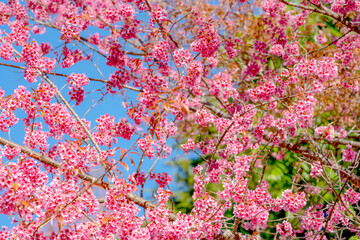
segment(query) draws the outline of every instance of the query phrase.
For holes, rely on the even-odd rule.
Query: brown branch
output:
[[[288,2],[285,0],[278,0],[281,2],[289,6],[291,6],[299,8],[304,10],[311,11],[317,13],[321,13],[321,14],[329,16],[329,15],[330,14],[325,11],[321,9],[315,8],[308,6],[293,2]]]
[[[157,18],[154,18],[154,19],[159,26],[161,31],[174,43],[177,48],[179,48],[179,46],[177,42],[173,39],[172,35],[169,34],[164,28],[160,21],[159,22]],[[145,2],[150,12],[151,11],[152,11],[151,7],[148,1],[146,0],[145,1]],[[163,36],[165,40],[167,39]]]
[[[333,144],[350,145],[353,147],[360,148],[360,143],[359,141],[355,141],[347,140],[343,139],[335,138],[331,140],[329,140],[321,138],[313,137],[316,139],[321,139]]]
[[[3,63],[0,62],[0,66],[1,65],[9,67],[16,68],[24,70],[27,68],[11,64]],[[131,86],[126,85],[122,85],[122,87],[127,89],[139,92],[142,92],[142,90]],[[110,81],[94,78],[87,78],[91,81],[95,81],[104,83],[108,83]],[[54,75],[63,77],[67,77],[70,75],[59,73],[50,72],[49,75]]]
[[[332,45],[337,42],[341,39],[345,37],[345,36],[351,32],[351,30],[350,30],[345,33],[345,34],[331,42],[325,46],[310,52],[309,55],[310,55],[319,51],[321,51]]]
[[[319,154],[297,144],[291,143],[286,141],[279,144],[280,147],[285,148],[295,153],[299,154],[313,162],[317,162],[318,161],[324,166],[329,166],[330,168],[329,160]],[[350,171],[344,167],[334,162],[333,161],[331,167],[332,167],[340,171],[340,175],[346,179],[349,178],[349,182],[350,181],[354,184],[359,184],[360,182],[360,176],[358,176]]]
[[[4,138],[0,137],[0,145],[7,145],[13,148],[18,147],[22,153],[47,165],[51,166],[55,168],[61,168],[61,163],[43,154],[36,152],[31,149],[18,144]],[[89,174],[84,172],[80,172],[76,175],[81,179],[87,181],[108,191],[111,187],[109,183],[104,182],[104,181]],[[129,193],[125,196],[128,200],[133,202],[137,205],[143,208],[148,209],[152,209],[156,208],[156,205],[133,193]],[[222,240],[226,240],[237,239],[236,237],[242,236],[246,236],[248,235],[243,235],[239,233],[234,233],[228,230],[218,235],[216,239]],[[169,213],[168,217],[170,221],[175,221],[177,217],[175,213]]]
[[[4,146],[7,145],[13,148],[17,147],[20,148],[20,149],[22,153],[43,163],[55,168],[61,168],[61,163],[43,154],[34,151],[29,148],[23,146],[6,139],[0,137],[0,144]],[[80,178],[86,181],[93,183],[97,186],[101,187],[105,189],[109,189],[109,184],[105,182],[101,181],[96,181],[96,178],[86,173],[80,172],[76,175]]]
[[[0,144],[4,146],[7,145],[13,148],[17,147],[20,148],[21,152],[26,155],[54,168],[61,168],[61,163],[43,154],[34,151],[29,148],[23,146],[6,139],[0,137]],[[106,190],[110,189],[110,185],[102,180],[95,177],[87,173],[80,172],[76,175],[81,179],[93,183],[93,184],[102,188]],[[147,209],[151,208],[155,208],[156,206],[150,202],[138,196],[133,193],[126,194],[127,199],[133,202],[137,205]],[[169,219],[174,221],[176,218],[175,214],[172,213],[169,215]]]
[[[285,0],[278,0],[281,2],[289,6],[297,7],[298,8],[309,11],[322,14],[330,17],[342,23],[348,28],[352,31],[356,32],[356,33],[360,34],[360,28],[359,28],[356,26],[355,26],[350,22],[344,18],[345,17],[341,15],[336,13],[322,4],[321,4],[317,6],[319,8],[316,8],[304,5],[297,3],[292,2],[288,2]]]
[[[60,31],[61,29],[53,24],[49,22],[44,22],[31,17],[29,17],[27,18],[43,26],[49,27]],[[96,49],[88,44],[86,44],[86,42],[88,43],[89,42],[87,38],[80,36],[79,37],[79,41],[100,55],[105,58],[107,58],[107,56]],[[125,54],[129,55],[138,56],[145,56],[147,55],[146,51],[145,53],[140,53],[129,51],[125,51]],[[97,16],[99,20],[101,20],[107,25],[108,25],[107,23],[98,16]]]
[[[334,210],[337,203],[337,201],[341,199],[341,194],[349,180],[349,178],[347,178],[346,181],[343,186],[339,192],[338,196],[337,197],[334,202],[327,219],[322,233],[320,239],[324,239],[323,238],[325,234],[330,220],[332,216]],[[334,192],[336,193],[335,190]]]

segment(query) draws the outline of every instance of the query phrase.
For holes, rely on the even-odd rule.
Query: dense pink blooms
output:
[[[324,222],[325,216],[323,211],[319,210],[314,207],[310,207],[302,218],[301,223],[305,230],[312,230],[319,231],[324,226]]]
[[[279,57],[280,56],[284,54],[284,52],[283,48],[280,44],[276,44],[278,45],[275,45],[271,47],[270,46],[269,52],[274,55]]]
[[[191,150],[195,150],[196,147],[194,142],[193,139],[188,139],[187,143],[181,145],[182,149],[186,152],[187,152]]]
[[[289,211],[293,213],[296,213],[306,205],[306,200],[304,192],[298,193],[292,193],[291,190],[285,190],[282,194],[282,200],[283,208],[285,211]]]
[[[83,87],[89,83],[89,80],[84,73],[82,74],[76,74],[72,73],[68,78],[67,80],[70,84],[71,85],[77,88]]]
[[[342,153],[343,157],[342,160],[346,162],[353,162],[355,161],[357,156],[357,152],[356,152],[352,150],[352,146],[351,145],[347,145],[347,149],[342,149]]]
[[[322,127],[324,126],[315,129],[315,133],[318,135],[322,136],[329,140],[333,139],[334,137],[334,130],[333,126],[329,125],[330,126]]]
[[[221,42],[220,37],[216,31],[212,23],[208,22],[204,23],[203,23],[198,32],[196,36],[197,40],[191,44],[192,50],[199,53],[204,57],[210,57],[217,51],[220,46]]]
[[[189,51],[190,50],[178,49],[174,52],[174,58],[175,62],[179,67],[183,66],[187,66],[190,62],[191,58],[191,55]]]
[[[12,217],[12,229],[0,229],[0,239],[232,239],[239,230],[239,240],[260,237],[286,239],[320,239],[324,233],[327,238],[360,235],[360,223],[357,216],[359,199],[358,146],[359,48],[360,3],[354,0],[281,1],[277,0],[249,1],[210,1],[80,0],[72,1],[56,0],[11,0],[0,4],[0,64],[4,71],[0,102],[0,214]],[[188,191],[177,196],[176,180],[188,179]],[[183,167],[178,173],[172,168],[174,164]]]
[[[291,224],[287,221],[283,221],[282,224],[277,224],[276,229],[279,234],[280,234],[282,239],[286,239],[286,237],[291,237],[289,238],[293,237],[294,234],[293,231]]]
[[[169,61],[168,53],[167,51],[168,47],[168,43],[166,42],[161,42],[154,46],[153,52],[154,58],[154,59],[165,62]]]
[[[344,195],[344,199],[350,203],[351,204],[357,204],[360,200],[360,193],[355,191],[354,190],[353,188],[349,188]]]
[[[10,160],[14,159],[15,157],[19,155],[21,151],[19,147],[13,148],[12,148],[7,145],[6,145],[3,151],[3,154]]]
[[[275,86],[273,82],[269,81],[254,89],[249,90],[249,94],[254,100],[263,99],[269,99],[274,93],[275,95]]]
[[[154,173],[150,175],[150,179],[155,179],[156,183],[158,184],[160,188],[163,188],[167,186],[172,181],[172,177],[169,175],[167,175],[169,174],[165,172],[163,173],[156,174]]]

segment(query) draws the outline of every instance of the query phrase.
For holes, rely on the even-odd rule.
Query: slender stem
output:
[[[1,65],[9,67],[16,68],[24,70],[27,68],[11,64],[3,63],[0,62],[0,66]],[[130,86],[126,85],[122,85],[123,89],[124,88],[138,92],[142,92],[142,90],[135,87]],[[106,80],[88,77],[89,80],[91,81],[95,81],[104,83],[108,83],[110,81]],[[69,77],[69,75],[60,73],[51,72],[47,73],[50,75],[54,75],[64,77]]]

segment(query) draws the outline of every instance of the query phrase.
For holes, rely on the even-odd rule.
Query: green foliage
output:
[[[172,198],[173,202],[168,204],[176,214],[179,210],[183,213],[188,213],[192,210],[193,202],[192,196],[194,191],[193,190],[194,180],[192,171],[193,167],[200,163],[200,159],[196,159],[192,160],[188,159],[180,159],[174,162],[169,162],[166,164],[176,166],[177,172],[174,176],[175,178],[174,182],[179,183],[176,187],[175,191],[176,198]]]
[[[323,23],[324,21],[326,25],[329,30],[330,34],[334,36],[341,37],[343,35],[340,31],[340,28],[338,27],[334,24],[334,20],[332,18],[325,16],[323,16],[324,20]]]

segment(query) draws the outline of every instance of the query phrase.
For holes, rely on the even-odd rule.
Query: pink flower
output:
[[[18,147],[12,148],[8,145],[5,145],[5,147],[3,151],[4,155],[10,160],[14,159],[17,156],[21,153],[21,149]]]
[[[278,44],[275,45],[271,47],[270,46],[269,52],[274,55],[279,57],[280,56],[284,54],[284,51],[282,45]]]
[[[302,208],[306,205],[306,201],[304,192],[292,194],[291,190],[285,190],[282,195],[283,204],[283,208],[286,212],[287,211],[294,213],[297,213]]]
[[[191,58],[190,50],[178,49],[174,52],[174,58],[175,62],[179,67],[183,66],[187,66],[190,62]]]
[[[346,145],[347,147],[347,149],[342,149],[342,156],[343,154],[342,160],[345,162],[353,162],[355,161],[357,156],[357,152],[356,152],[352,150],[352,146],[350,145]]]
[[[192,43],[191,46],[194,52],[198,52],[199,53],[204,57],[211,57],[217,51],[221,44],[221,40],[214,27],[211,23],[204,23],[201,27],[196,36],[197,40]]]
[[[283,221],[282,224],[277,224],[276,229],[276,230],[281,236],[286,237],[293,237],[294,234],[293,231],[291,224],[287,221]]]
[[[185,152],[189,152],[191,150],[195,150],[196,147],[194,142],[193,139],[189,138],[187,143],[181,145],[182,148]]]
[[[320,177],[323,173],[323,169],[320,162],[315,162],[317,163],[312,164],[310,175],[312,177]]]
[[[77,74],[73,73],[67,78],[67,82],[71,84],[70,85],[75,87],[78,88],[82,87],[88,84],[89,84],[89,80],[85,74]]]
[[[319,127],[315,129],[315,134],[319,136],[321,136],[327,139],[328,140],[330,140],[334,138],[334,127],[331,125],[329,125],[325,127],[323,126]]]
[[[355,192],[353,188],[349,188],[346,192],[343,197],[347,201],[351,204],[357,204],[360,200],[360,194],[359,192]]]
[[[157,173],[159,174],[153,173],[151,174],[150,177],[151,180],[155,179],[156,183],[158,184],[160,188],[163,188],[170,184],[171,180],[172,182],[172,177],[167,173],[165,172],[163,173]]]

